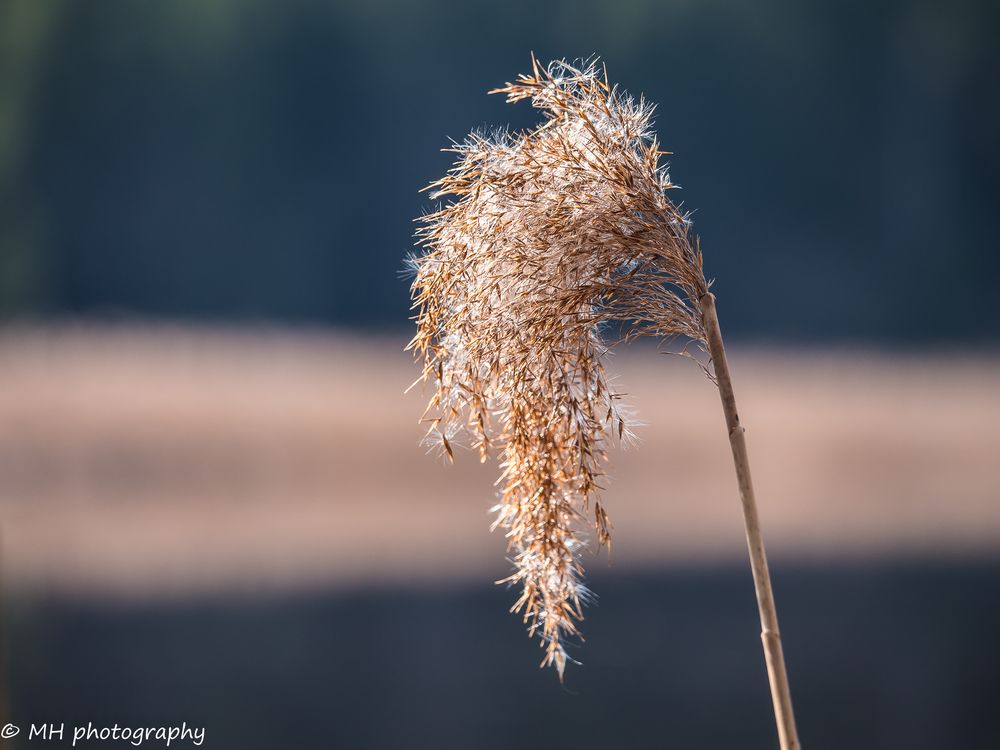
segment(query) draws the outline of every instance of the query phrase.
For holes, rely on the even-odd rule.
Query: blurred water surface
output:
[[[20,646],[12,654],[13,714],[25,722],[53,720],[153,726],[184,721],[207,728],[205,746],[225,748],[385,748],[632,747],[764,748],[776,746],[751,581],[743,566],[680,567],[667,572],[596,575],[594,585],[602,597],[586,619],[587,644],[574,652],[584,665],[569,667],[564,688],[551,671],[536,669],[541,653],[505,611],[511,593],[485,585],[396,587],[251,598],[218,597],[182,602],[116,606],[90,599],[35,601],[9,614],[11,636]],[[780,565],[774,570],[785,645],[803,745],[818,750],[859,749],[928,750],[956,747],[990,750],[1000,745],[1000,715],[995,711],[1000,664],[1000,570],[999,566],[910,561],[906,563],[838,566]]]

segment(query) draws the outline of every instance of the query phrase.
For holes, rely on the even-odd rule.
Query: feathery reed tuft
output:
[[[501,490],[494,527],[505,529],[514,571],[505,581],[522,587],[512,611],[522,612],[530,633],[540,635],[545,652],[542,664],[555,666],[561,679],[567,659],[565,638],[579,635],[578,625],[588,593],[581,579],[582,520],[589,517],[600,545],[609,544],[611,524],[599,497],[608,443],[629,437],[629,415],[608,380],[601,359],[611,344],[601,334],[613,322],[624,339],[639,334],[706,342],[700,300],[708,292],[700,252],[692,240],[690,221],[667,196],[672,186],[650,123],[654,107],[611,86],[594,61],[576,67],[559,60],[542,69],[533,57],[533,73],[490,93],[505,93],[510,103],[526,99],[546,114],[544,124],[524,133],[473,134],[453,148],[458,160],[447,175],[430,186],[433,198],[451,197],[453,201],[423,219],[418,234],[423,253],[410,259],[416,276],[412,288],[418,331],[410,344],[423,364],[422,378],[436,386],[425,416],[430,422],[430,434],[450,457],[463,434],[484,462],[494,446],[501,457]]]
[[[652,106],[612,88],[594,61],[575,67],[558,60],[543,70],[532,56],[533,72],[497,90],[511,102],[527,99],[547,117],[537,128],[517,134],[473,135],[453,149],[459,156],[451,172],[431,186],[435,198],[451,196],[452,202],[423,219],[418,235],[425,252],[411,259],[417,332],[410,344],[423,364],[422,378],[437,386],[424,417],[430,421],[429,433],[450,457],[460,434],[467,434],[485,462],[494,443],[501,454],[501,493],[494,526],[505,528],[515,572],[504,581],[523,587],[515,606],[546,651],[541,664],[555,666],[562,680],[567,658],[566,637],[576,635],[588,593],[581,580],[581,521],[591,517],[599,544],[610,544],[610,522],[599,497],[608,443],[627,437],[628,417],[601,364],[610,343],[600,335],[605,323],[618,323],[623,340],[642,333],[668,339],[681,337],[706,349],[712,361],[710,375],[718,387],[735,466],[761,623],[761,634],[781,750],[800,750],[774,600],[751,476],[744,429],[740,422],[715,303],[689,221],[667,195],[672,186],[651,127]]]

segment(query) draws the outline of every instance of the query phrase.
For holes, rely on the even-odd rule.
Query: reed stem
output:
[[[709,353],[711,357],[724,411],[738,482],[744,517],[746,535],[762,630],[761,635],[771,692],[781,750],[801,750],[792,707],[790,689],[782,649],[776,609],[752,483],[744,429],[740,422],[717,314],[714,293],[705,293],[700,300]]]

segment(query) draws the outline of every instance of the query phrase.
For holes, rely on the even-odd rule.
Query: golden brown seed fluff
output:
[[[702,343],[704,334],[698,301],[708,288],[689,220],[667,196],[672,187],[651,124],[653,107],[612,87],[595,61],[574,66],[559,60],[543,68],[533,58],[532,71],[492,93],[505,93],[509,102],[527,99],[546,116],[536,128],[520,133],[473,134],[452,149],[458,158],[446,176],[431,185],[433,199],[448,199],[441,209],[420,219],[419,253],[411,258],[417,332],[411,344],[434,391],[426,413],[431,435],[449,456],[463,443],[479,451],[482,461],[495,449],[501,462],[500,494],[494,526],[505,530],[514,571],[506,581],[522,589],[511,611],[522,612],[530,633],[540,635],[545,652],[543,664],[555,666],[561,678],[567,661],[566,636],[576,636],[586,596],[580,559],[586,522],[594,526],[599,545],[610,542],[610,523],[599,496],[609,442],[629,435],[628,415],[601,364],[610,344],[639,334]]]

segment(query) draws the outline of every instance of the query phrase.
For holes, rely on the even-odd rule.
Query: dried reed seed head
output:
[[[418,236],[423,251],[411,259],[417,332],[410,344],[423,364],[422,378],[436,385],[425,416],[430,423],[429,435],[450,455],[463,435],[485,460],[495,444],[501,454],[501,491],[494,526],[505,530],[514,571],[505,581],[523,589],[512,610],[522,612],[530,633],[540,635],[545,652],[542,664],[555,666],[561,679],[567,659],[565,637],[579,635],[577,624],[589,594],[582,582],[580,522],[590,516],[600,545],[610,542],[610,521],[599,499],[608,443],[629,436],[629,418],[601,363],[609,345],[600,333],[606,323],[617,323],[621,338],[643,335],[705,341],[698,299],[707,291],[700,253],[691,239],[689,220],[666,195],[672,186],[651,127],[652,106],[612,88],[594,61],[576,67],[559,60],[542,69],[533,57],[533,72],[491,93],[505,93],[509,102],[527,99],[547,116],[544,124],[524,133],[473,134],[452,149],[459,157],[447,175],[431,185],[432,197],[453,199],[440,210],[422,218]]]

